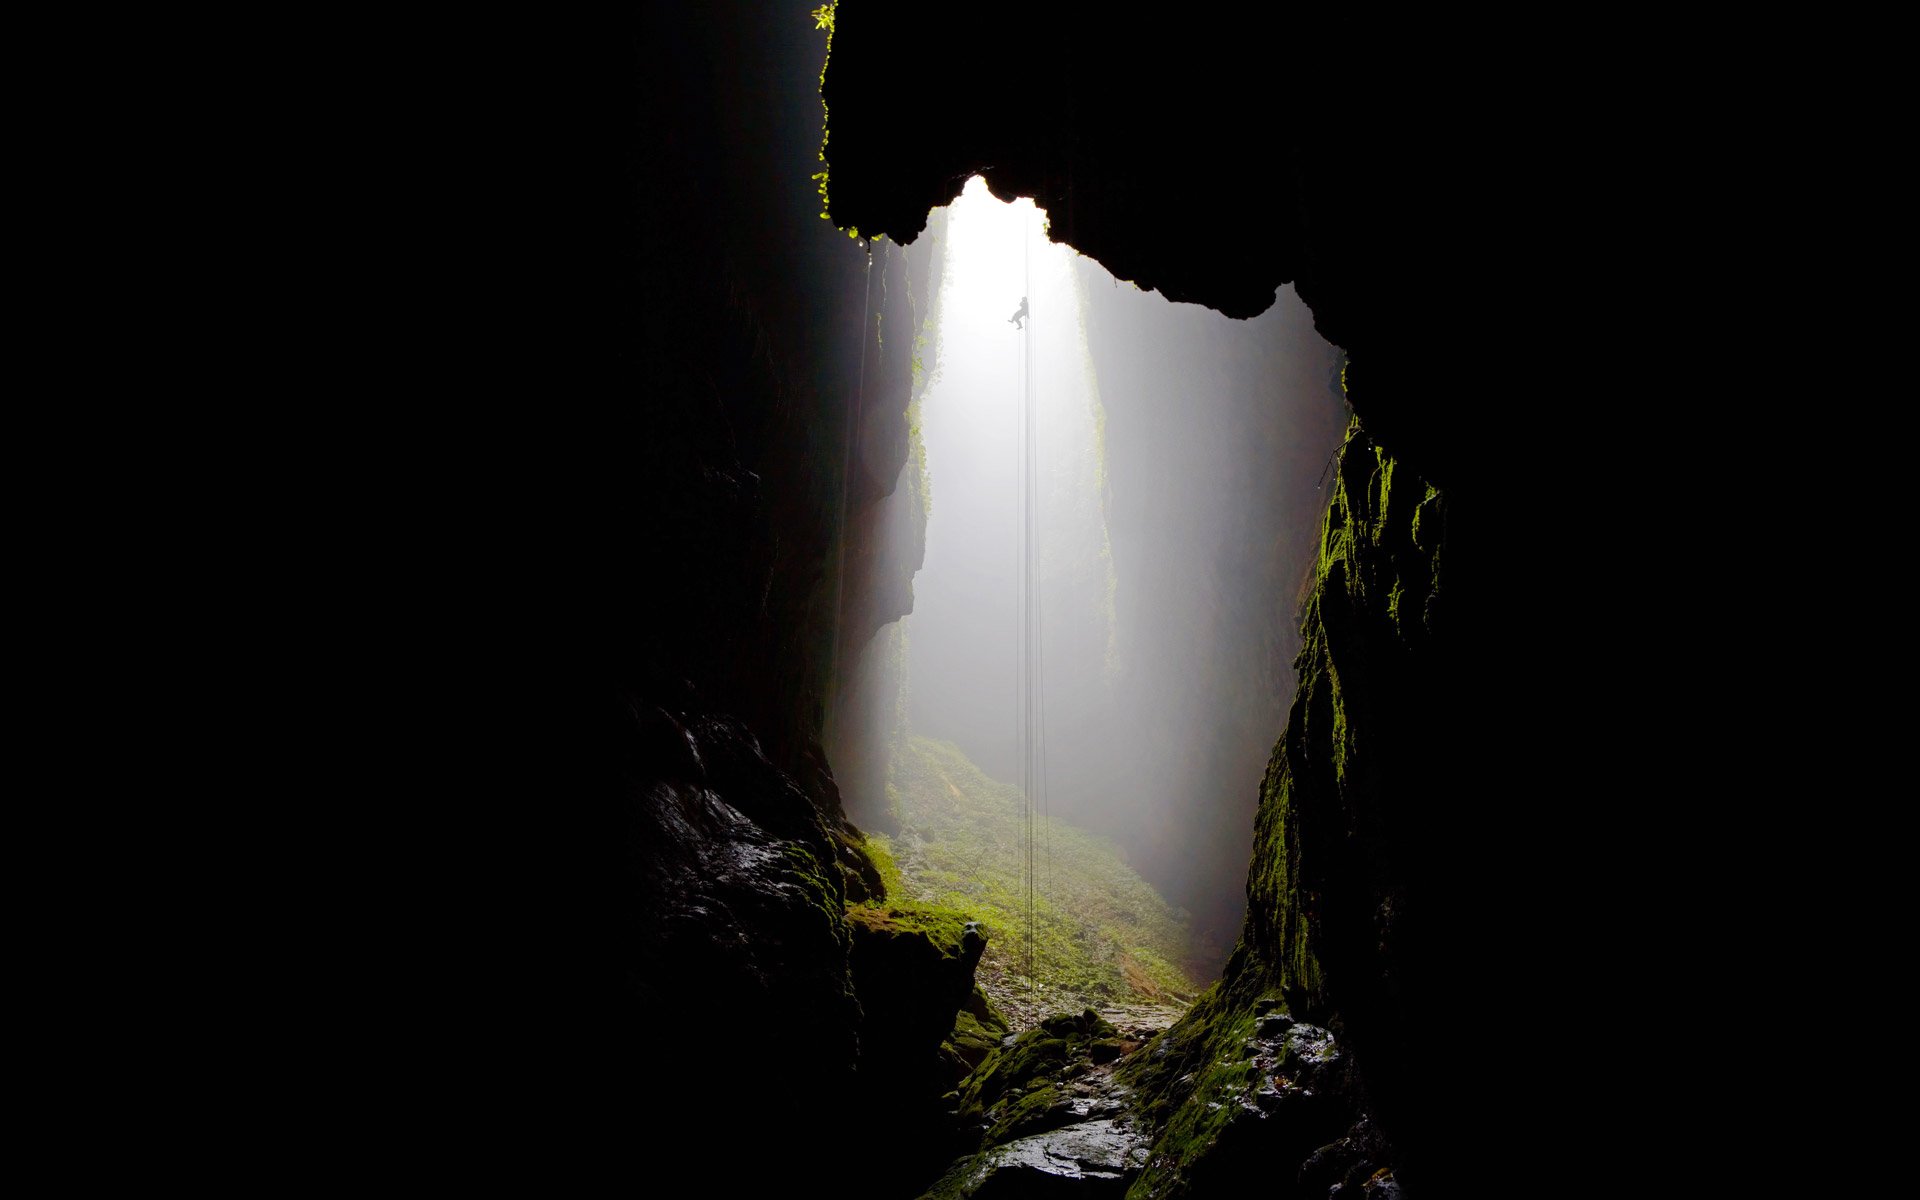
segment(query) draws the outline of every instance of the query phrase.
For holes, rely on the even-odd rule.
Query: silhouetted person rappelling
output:
[[[1023,319],[1029,316],[1028,303],[1027,297],[1023,296],[1017,311],[1009,319],[1009,323],[1015,324],[1018,329],[1024,330]]]

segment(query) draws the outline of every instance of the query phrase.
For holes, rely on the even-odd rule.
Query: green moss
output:
[[[822,139],[818,157],[824,168],[810,177],[817,185],[821,208],[820,218],[830,220],[829,175],[827,148],[830,137],[829,110],[822,96]],[[824,87],[826,72],[830,63],[837,5],[837,0],[831,0],[810,13],[816,24],[814,28],[827,30],[827,41],[819,83]],[[858,240],[861,235],[856,227],[838,227],[848,234],[849,238]]]
[[[933,905],[908,903],[884,905],[857,904],[846,906],[846,920],[877,932],[896,932],[922,935],[947,958],[958,957],[962,952],[965,927],[970,922],[965,913]]]
[[[914,468],[909,478],[910,486],[915,488],[920,510],[920,519],[923,524],[930,517],[932,500],[931,481],[922,426],[922,409],[918,392],[905,410],[908,424],[910,455]],[[920,361],[916,357],[915,364],[917,370]]]
[[[965,1064],[969,1072],[977,1070],[998,1047],[1004,1035],[1004,1030],[997,1031],[984,1026],[973,1014],[962,1012],[956,1019],[955,1026],[944,1046]]]
[[[963,1087],[966,1078],[981,1067],[989,1057],[1000,1049],[1009,1031],[1007,1020],[997,1011],[984,991],[976,984],[966,1004],[956,1017],[954,1029],[943,1044],[943,1051],[961,1068],[956,1076]],[[957,1091],[953,1096],[954,1108],[959,1108],[960,1098]]]
[[[803,882],[808,904],[826,914],[837,923],[843,894],[837,869],[829,872],[811,850],[797,843],[784,843],[782,849],[790,870]]]
[[[890,840],[883,835],[869,833],[862,845],[877,869],[887,891],[886,898],[846,906],[846,919],[876,931],[894,931],[923,934],[946,956],[955,957],[961,955],[967,926],[976,920],[964,908],[913,898],[907,894],[900,870],[893,856]]]
[[[946,284],[950,277],[941,258],[935,258],[938,284],[930,287],[932,297],[920,322],[913,347],[910,401],[907,410],[910,452],[915,469],[908,478],[917,486],[922,538],[932,505],[931,480],[922,429],[922,401],[926,393],[940,378],[944,346],[939,336]],[[945,208],[930,214],[929,227],[925,236],[941,244],[933,253],[944,256],[940,235],[944,233],[947,216]]]
[[[892,841],[883,834],[871,833],[865,835],[864,848],[881,876],[888,896],[901,895],[902,884],[900,872],[892,851]]]
[[[1063,1094],[1053,1086],[1042,1085],[1017,1097],[1011,1097],[1003,1107],[983,1138],[986,1144],[997,1145],[1050,1128],[1066,1104]]]
[[[1172,1110],[1140,1181],[1141,1193],[1152,1194],[1169,1190],[1183,1167],[1203,1156],[1240,1110],[1241,1101],[1257,1085],[1248,1079],[1247,1062],[1228,1051],[1206,1061],[1191,1084],[1190,1101]],[[1233,1022],[1230,1033],[1251,1033],[1252,1022]],[[1231,1037],[1221,1038],[1223,1048]]]
[[[1059,1086],[1092,1067],[1095,1046],[1114,1040],[1118,1031],[1091,1009],[1078,1014],[1063,1014],[1048,1018],[1041,1026],[992,1051],[961,1086],[958,1113],[963,1124],[987,1129],[982,1145],[998,1144],[1056,1125],[1067,1100]]]
[[[827,69],[830,62],[835,12],[837,0],[830,1],[810,14],[816,22],[815,28],[827,30],[827,40],[820,77],[820,84],[823,89]],[[829,171],[824,168],[810,177],[816,184],[821,206],[820,218],[830,220],[830,204],[828,191]],[[830,134],[828,121],[829,111],[822,96],[822,138],[818,159],[823,164],[827,163],[826,150]]]
[[[824,925],[826,935],[836,943],[842,956],[851,949],[852,937],[844,918],[844,891],[839,864],[831,862],[825,863],[804,845],[788,842],[781,846],[781,858],[785,867],[782,889],[802,897],[810,920],[817,920]],[[842,985],[848,996],[852,995],[851,978],[845,978]]]
[[[889,894],[969,914],[980,922],[989,939],[981,970],[991,977],[1025,982],[1026,911],[1024,805],[1019,789],[988,778],[952,744],[913,737],[895,752],[893,781],[898,791],[902,835],[882,848],[900,882]],[[1185,914],[1171,907],[1128,866],[1114,843],[1059,821],[1042,820],[1036,836],[1046,848],[1034,916],[1034,969],[1049,1004],[1074,1008],[1128,997],[1182,999],[1196,989],[1181,963],[1187,952]]]
[[[1261,789],[1246,927],[1221,983],[1208,991],[1171,1030],[1119,1068],[1121,1078],[1135,1088],[1148,1124],[1159,1131],[1147,1168],[1128,1194],[1136,1199],[1186,1195],[1189,1180],[1260,1085],[1251,1071],[1247,1043],[1263,1011],[1284,1007],[1315,1021],[1330,1009],[1312,917],[1326,898],[1313,893],[1303,828],[1344,830],[1379,765],[1368,761],[1369,743],[1382,719],[1380,693],[1409,674],[1439,618],[1446,497],[1374,446],[1355,421],[1340,454],[1309,591],[1301,609],[1302,647],[1294,665],[1299,682],[1284,734],[1272,753]]]

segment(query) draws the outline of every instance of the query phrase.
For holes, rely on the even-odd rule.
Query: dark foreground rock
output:
[[[1138,1197],[1199,1197],[1237,1194],[1251,1187],[1272,1198],[1358,1196],[1392,1178],[1392,1150],[1373,1132],[1360,1079],[1345,1048],[1330,1029],[1295,1019],[1276,996],[1236,998],[1217,988],[1202,999],[1187,1018],[1123,1065],[1119,1078],[1134,1090],[1141,1123],[1152,1129],[1155,1141],[1131,1195]],[[1333,1191],[1350,1185],[1363,1191]]]
[[[958,1130],[953,1110],[954,1090],[970,1069],[964,1054],[989,1055],[987,1044],[1006,1028],[974,984],[974,971],[987,942],[977,925],[945,912],[923,908],[852,904],[845,910],[852,943],[849,963],[861,1010],[859,1064],[856,1083],[862,1104],[885,1108],[886,1136],[864,1139],[862,1182],[853,1194],[891,1198],[912,1193],[936,1176],[951,1159],[971,1146]]]
[[[1145,1043],[1123,1034],[1094,1011],[1050,1018],[996,1050],[967,1081],[961,1092],[959,1118],[977,1139],[979,1150],[955,1163],[928,1193],[925,1200],[1018,1200],[1025,1197],[1201,1197],[1249,1194],[1277,1197],[1383,1198],[1398,1195],[1392,1149],[1375,1131],[1349,1057],[1332,1030],[1295,1019],[1274,996],[1226,1005],[1215,992],[1175,1028]]]
[[[966,1081],[958,1095],[958,1118],[973,1153],[954,1164],[928,1194],[929,1200],[959,1200],[972,1197],[1121,1196],[1139,1175],[1152,1141],[1152,1133],[1139,1119],[1128,1088],[1114,1077],[1114,1067],[1126,1054],[1137,1051],[1155,1031],[1135,1028],[1123,1032],[1091,1008],[1079,1014],[1056,1015],[994,1049]]]
[[[1081,1197],[1122,1196],[1145,1163],[1149,1139],[1124,1117],[1092,1121],[1022,1138],[961,1163],[943,1183],[939,1196],[979,1198],[983,1200],[1020,1200],[1027,1197],[1077,1196]]]
[[[956,1017],[952,1030],[942,1047],[956,1088],[991,1055],[1003,1043],[1010,1032],[1006,1020],[983,990],[976,984],[966,1003]]]

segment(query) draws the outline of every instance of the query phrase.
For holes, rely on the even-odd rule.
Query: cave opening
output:
[[[1029,199],[1002,200],[975,174],[951,204],[930,214],[911,332],[878,335],[912,338],[908,449],[892,498],[917,518],[879,522],[880,537],[925,545],[911,584],[911,610],[853,649],[829,744],[846,806],[890,876],[893,901],[945,906],[981,922],[989,938],[977,977],[1021,1028],[1056,1010],[1160,1006],[1175,1013],[1221,968],[1245,912],[1244,865],[1251,851],[1259,780],[1292,687],[1298,602],[1324,497],[1319,476],[1344,424],[1336,351],[1319,338],[1289,289],[1262,319],[1241,322],[1138,289],[1050,236],[1046,214]],[[883,244],[876,269],[907,253]],[[899,544],[877,557],[911,558]]]

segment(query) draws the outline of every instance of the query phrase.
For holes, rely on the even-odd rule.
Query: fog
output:
[[[1197,965],[1216,967],[1237,934],[1260,779],[1291,699],[1298,605],[1326,495],[1315,485],[1345,426],[1336,350],[1319,338],[1290,287],[1261,318],[1239,322],[1117,282],[1097,264],[1047,239],[1043,216],[1029,201],[1001,204],[974,178],[940,224],[942,275],[917,415],[931,489],[923,566],[913,581],[914,609],[893,634],[905,691],[875,741],[910,731],[955,742],[990,775],[1020,783],[1028,728],[1039,738],[1037,793],[1055,816],[1113,838],[1161,894],[1192,913]],[[1031,659],[1040,701],[1029,723],[1020,708],[1021,416],[1023,398],[1034,405],[1032,556],[1039,623]],[[1010,322],[1024,295],[1026,330]],[[1231,245],[1196,246],[1196,253],[1232,253]]]

